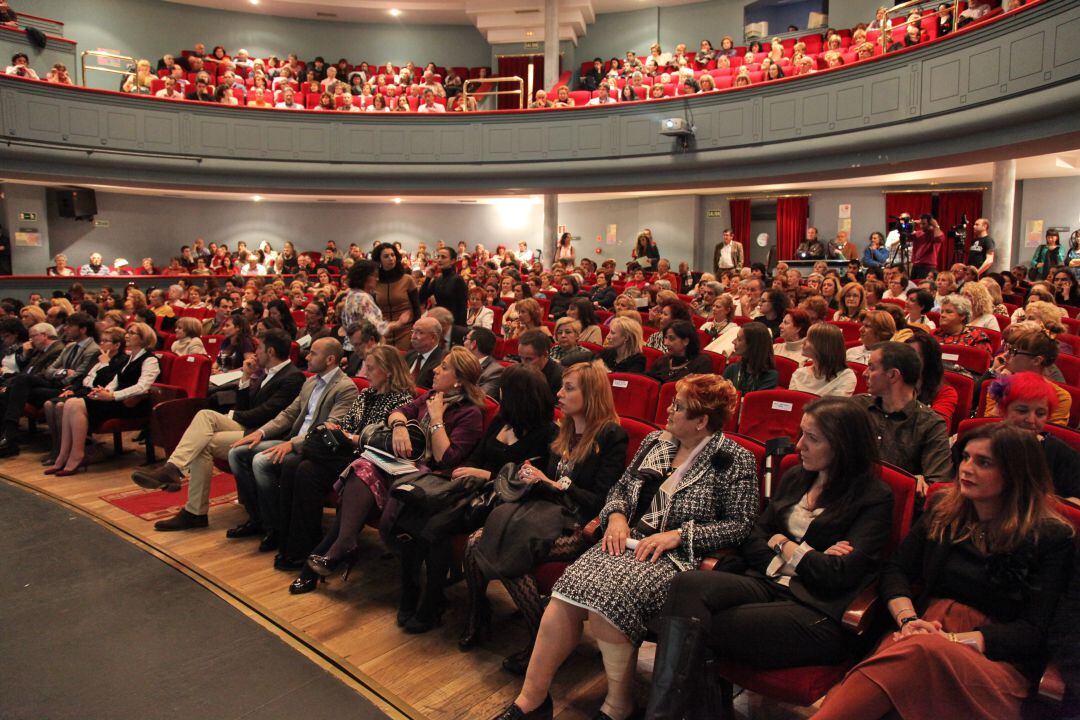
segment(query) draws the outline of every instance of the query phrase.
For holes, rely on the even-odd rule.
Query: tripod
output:
[[[900,266],[909,278],[911,273],[911,239],[901,236],[891,249],[885,264],[887,266]]]

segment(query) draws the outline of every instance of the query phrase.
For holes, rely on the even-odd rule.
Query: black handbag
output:
[[[371,447],[395,458],[392,437],[393,429],[384,423],[373,423],[362,429],[359,441],[359,446],[361,450],[365,447]],[[423,427],[417,421],[408,421],[405,426],[410,438],[413,452],[411,456],[404,459],[414,463],[419,461],[426,455],[428,439]]]
[[[507,484],[509,478],[513,478],[517,476],[518,467],[514,462],[504,464],[492,479],[483,484],[476,495],[471,499],[466,510],[466,522],[471,527],[480,527],[486,520],[491,511],[502,502],[499,492],[499,488]]]
[[[319,425],[308,432],[300,449],[300,454],[304,459],[319,463],[330,463],[344,461],[351,461],[356,455],[356,449],[340,429],[333,430],[323,425]]]

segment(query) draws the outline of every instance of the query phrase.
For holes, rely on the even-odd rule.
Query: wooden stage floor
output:
[[[361,556],[346,584],[334,577],[315,592],[295,597],[286,590],[295,575],[273,570],[271,554],[257,553],[257,539],[227,540],[223,532],[246,518],[242,507],[232,503],[210,509],[210,528],[172,533],[155,532],[153,525],[102,500],[101,496],[134,488],[129,474],[145,457],[129,436],[124,439],[129,452],[118,458],[108,457],[90,466],[89,471],[65,478],[44,476],[40,462],[47,439],[40,435],[25,442],[20,457],[0,460],[0,475],[75,506],[151,552],[158,551],[186,569],[213,590],[246,607],[273,632],[294,638],[355,678],[357,687],[392,715],[441,720],[460,718],[488,720],[514,698],[522,680],[501,670],[502,657],[523,647],[527,635],[507,595],[496,582],[488,589],[495,613],[494,636],[482,647],[465,654],[457,649],[457,640],[464,623],[466,589],[463,581],[447,589],[451,604],[441,626],[424,635],[409,635],[397,628],[395,620],[399,569],[369,527],[361,537]],[[589,720],[602,704],[605,685],[599,653],[586,632],[586,639],[560,670],[552,691],[559,720]],[[787,706],[744,693],[736,699],[735,717],[759,720],[788,720],[809,717],[813,709]],[[651,671],[653,646],[646,644],[639,655],[638,694],[644,703]],[[183,491],[176,496],[182,504]]]

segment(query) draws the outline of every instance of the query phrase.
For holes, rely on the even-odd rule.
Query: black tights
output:
[[[365,522],[375,506],[375,498],[366,484],[354,476],[350,476],[344,483],[340,493],[340,502],[333,526],[330,531],[313,551],[314,555],[324,555],[331,561],[339,560],[357,547],[359,537]]]

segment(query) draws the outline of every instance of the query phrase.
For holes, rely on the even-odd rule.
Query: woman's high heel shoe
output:
[[[54,475],[64,469],[61,467],[51,467],[44,470],[43,473],[45,475]]]
[[[491,720],[551,720],[553,716],[553,703],[550,695],[548,695],[540,706],[529,712],[522,711],[516,704],[512,704],[500,714]]]
[[[342,581],[346,581],[357,558],[357,549],[354,548],[341,558],[337,559],[331,559],[325,556],[311,555],[307,558],[306,567],[314,573],[322,578],[326,578],[335,573],[340,567],[342,570]]]
[[[75,475],[80,472],[88,471],[88,465],[84,462],[72,469],[73,470],[60,469],[53,473],[52,474],[56,477],[66,477]]]

